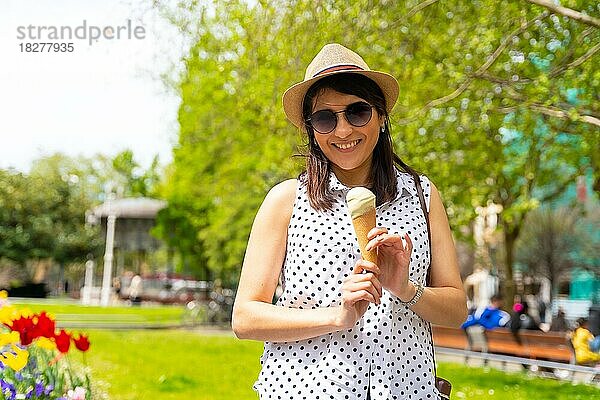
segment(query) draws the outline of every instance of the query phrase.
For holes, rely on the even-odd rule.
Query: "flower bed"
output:
[[[94,398],[88,373],[82,367],[75,371],[69,359],[68,352],[74,348],[85,354],[90,348],[88,337],[82,333],[74,334],[63,329],[57,330],[55,319],[44,311],[35,314],[27,309],[20,309],[9,304],[6,291],[0,291],[0,399],[13,400],[21,399],[70,400],[90,400]]]

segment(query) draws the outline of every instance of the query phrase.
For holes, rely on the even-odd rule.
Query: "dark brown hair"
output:
[[[418,180],[417,172],[404,163],[394,152],[389,126],[389,119],[386,109],[385,98],[380,88],[374,81],[360,74],[340,73],[323,78],[310,87],[305,96],[302,107],[305,122],[312,112],[314,101],[326,88],[344,94],[354,95],[373,105],[379,115],[384,117],[384,129],[379,134],[378,140],[373,152],[370,181],[372,185],[371,189],[376,196],[377,205],[394,200],[398,194],[396,174],[394,168],[394,164]],[[308,137],[305,175],[307,182],[307,192],[311,206],[317,210],[323,211],[332,209],[335,200],[333,194],[329,188],[329,176],[331,172],[331,163],[323,153],[315,138],[315,134],[310,124],[305,123],[305,130]]]

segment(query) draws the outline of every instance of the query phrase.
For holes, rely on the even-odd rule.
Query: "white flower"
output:
[[[85,400],[86,396],[86,391],[84,388],[80,387],[76,387],[75,390],[69,390],[67,393],[67,399],[70,400]]]

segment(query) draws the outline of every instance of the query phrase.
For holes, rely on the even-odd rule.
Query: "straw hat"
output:
[[[385,97],[388,114],[395,104],[399,93],[399,86],[397,80],[392,76],[384,72],[372,71],[360,55],[339,44],[326,44],[307,67],[304,80],[290,87],[283,95],[283,106],[286,116],[295,126],[302,128],[304,124],[302,113],[303,100],[309,88],[317,81],[327,76],[340,73],[352,73],[364,75],[374,81],[381,89]]]

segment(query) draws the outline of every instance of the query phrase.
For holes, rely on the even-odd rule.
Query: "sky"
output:
[[[32,160],[58,152],[73,156],[91,156],[97,153],[113,155],[127,148],[133,150],[136,160],[143,166],[148,166],[157,153],[162,165],[170,163],[172,146],[177,140],[177,112],[180,99],[161,79],[161,74],[172,73],[181,68],[180,60],[185,48],[184,39],[150,5],[150,0],[0,0],[0,168],[12,167],[25,172],[29,170]],[[49,40],[50,28],[42,29],[42,39],[38,38],[37,27],[67,27],[74,30],[85,22],[87,39]],[[46,52],[40,53],[22,52],[21,47],[33,42],[73,43],[73,52]],[[111,37],[120,32],[121,38],[89,40],[92,25]],[[117,28],[128,24],[131,20],[131,39],[127,39],[127,30]],[[33,26],[33,38],[29,37],[29,25]],[[136,38],[134,27],[141,27]],[[19,35],[19,26],[26,36]],[[78,33],[82,37],[83,27]]]

